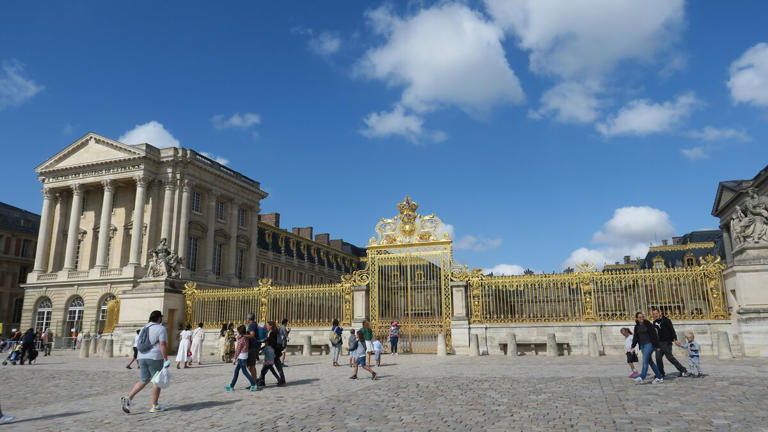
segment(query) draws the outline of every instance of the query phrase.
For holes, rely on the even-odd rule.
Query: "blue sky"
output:
[[[486,0],[469,2],[295,2],[288,8],[277,2],[233,2],[223,6],[209,2],[3,2],[0,6],[0,137],[4,158],[2,201],[38,212],[41,200],[34,167],[89,130],[123,141],[146,140],[158,146],[175,144],[207,152],[262,183],[269,194],[262,211],[280,211],[284,227],[313,225],[317,231],[365,245],[378,218],[394,216],[397,203],[407,194],[453,227],[457,262],[514,273],[524,267],[551,272],[578,260],[611,261],[625,254],[643,255],[649,242],[717,224],[710,212],[718,180],[751,177],[768,163],[768,32],[765,27],[768,5],[757,0],[726,8],[719,2],[585,0],[568,2]]]

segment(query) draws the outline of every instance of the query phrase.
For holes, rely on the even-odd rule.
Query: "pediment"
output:
[[[88,133],[52,157],[36,168],[36,172],[40,173],[48,171],[87,166],[115,161],[135,159],[144,157],[146,154],[143,150],[135,148],[93,133]]]

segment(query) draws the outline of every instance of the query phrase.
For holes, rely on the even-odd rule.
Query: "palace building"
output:
[[[53,329],[57,336],[68,336],[73,332],[99,332],[106,322],[108,302],[130,291],[134,298],[141,296],[140,281],[147,279],[147,265],[156,246],[162,244],[179,262],[179,280],[196,282],[200,288],[254,286],[260,278],[272,278],[275,285],[336,282],[342,275],[358,268],[363,250],[326,234],[313,235],[312,227],[281,230],[278,213],[260,214],[260,202],[268,195],[257,182],[188,148],[157,148],[149,144],[127,145],[90,132],[38,166],[36,171],[43,186],[43,203],[33,268],[26,283],[21,325]]]
[[[9,336],[12,330],[20,325],[23,306],[24,290],[19,286],[26,281],[27,273],[32,270],[34,250],[39,224],[39,215],[20,209],[4,203],[0,203],[0,335]]]

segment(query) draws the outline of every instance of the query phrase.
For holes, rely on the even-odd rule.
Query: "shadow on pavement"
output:
[[[229,401],[208,401],[192,403],[168,407],[167,411],[191,411],[203,409],[208,408],[212,408],[235,403],[237,401],[231,400]]]
[[[304,379],[292,381],[287,381],[286,386],[289,387],[303,385],[310,384],[314,382],[319,381],[319,378],[306,378],[308,379]]]
[[[18,420],[8,424],[16,424],[30,421],[34,421],[47,420],[66,417],[74,416],[90,412],[91,411],[81,411],[77,412],[70,412],[55,414],[45,415],[40,417],[30,418],[26,418]]]

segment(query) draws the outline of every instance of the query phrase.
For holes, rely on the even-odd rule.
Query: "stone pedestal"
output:
[[[507,337],[507,351],[506,355],[513,358],[518,356],[518,349],[517,344],[516,337],[515,333],[509,333]]]
[[[114,354],[113,353],[114,342],[112,338],[107,338],[109,339],[104,339],[104,350],[102,351],[102,355],[106,358],[112,358]]]
[[[311,336],[303,336],[303,347],[302,354],[305,358],[311,356],[311,347],[312,349],[311,340]]]
[[[447,355],[445,335],[443,333],[439,333],[437,337],[437,356],[445,356]]]
[[[768,243],[754,244],[744,243],[732,251],[733,263],[724,271],[723,276],[731,307],[731,315],[733,323],[738,330],[741,351],[747,357],[768,357]]]
[[[600,352],[597,340],[597,335],[594,333],[589,333],[588,338],[588,353],[590,357],[599,357],[600,353]]]
[[[480,356],[479,343],[479,338],[477,334],[472,334],[470,337],[469,350],[468,354],[473,357]]]
[[[82,358],[88,358],[90,355],[90,346],[91,340],[89,339],[83,338],[80,349],[79,357]]]
[[[547,349],[546,353],[548,357],[557,357],[558,355],[558,349],[556,339],[556,335],[553,333],[549,333],[547,336]]]
[[[368,287],[366,286],[355,286],[352,288],[353,294],[353,313],[352,324],[353,328],[361,328],[364,320],[368,319],[369,306]]]

